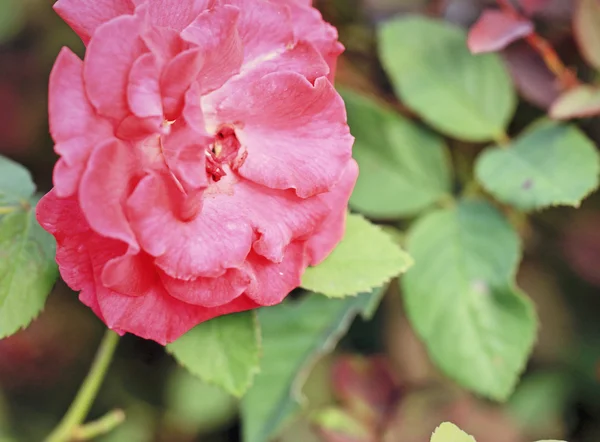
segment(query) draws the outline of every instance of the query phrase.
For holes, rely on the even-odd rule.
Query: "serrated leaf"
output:
[[[594,86],[584,85],[580,85],[563,93],[555,100],[550,109],[549,113],[552,118],[561,120],[582,117],[588,117],[600,114],[600,88]]]
[[[200,324],[171,344],[167,345],[166,349],[174,356],[176,360],[192,373],[205,382],[219,386],[234,396],[241,397],[250,386],[254,377],[259,370],[260,330],[256,320],[255,312],[242,312],[218,317]]]
[[[311,367],[321,355],[332,350],[358,313],[367,314],[374,300],[379,300],[383,293],[384,289],[377,289],[372,292],[345,299],[330,299],[318,294],[311,294],[302,300],[294,302],[287,301],[279,305],[260,309],[258,313],[263,335],[263,356],[261,362],[261,372],[257,375],[251,388],[243,399],[241,410],[244,442],[265,442],[275,435],[299,408],[300,390]]]
[[[380,27],[378,33],[380,58],[398,96],[428,123],[443,133],[456,138],[474,141],[483,141],[502,138],[516,106],[516,98],[510,77],[497,54],[472,55],[467,48],[465,31],[451,24],[422,17],[415,16],[391,20]]]
[[[395,242],[392,238],[379,227],[371,223],[359,215],[349,214],[347,220],[345,236],[333,252],[318,266],[308,268],[302,278],[302,287],[325,295],[329,297],[341,297],[353,295],[382,285],[394,277],[408,269],[412,263],[411,259]]]
[[[494,147],[486,149],[477,160],[475,171],[477,178],[486,190],[499,200],[523,210],[539,209],[547,206],[560,205],[578,206],[583,198],[598,187],[598,175],[600,171],[600,161],[594,145],[580,130],[573,126],[549,123],[535,125],[532,129],[505,147]]]
[[[38,198],[33,197],[35,186],[27,169],[15,162],[0,155],[0,339],[8,336],[27,326],[41,311],[58,275],[57,267],[54,261],[55,251],[55,239],[40,227],[35,217],[35,207]]]
[[[431,442],[475,442],[475,439],[471,436],[464,432],[454,424],[449,422],[444,422],[435,430],[431,438]]]
[[[430,131],[411,122],[395,112],[380,105],[368,98],[343,89],[341,93],[346,105],[351,132],[356,138],[352,154],[360,166],[360,173],[349,204],[357,210],[371,217],[387,219],[413,215],[418,213],[450,193],[451,183],[448,153],[442,139]]]
[[[574,15],[573,26],[574,33],[580,49],[583,55],[588,62],[597,69],[600,69],[600,3],[596,0],[580,0],[577,5]]]
[[[43,308],[46,300],[56,280],[58,272],[54,261],[55,251],[55,245],[54,238],[41,228],[36,220],[34,207],[17,210],[0,217],[0,339],[8,336],[27,326],[40,312]],[[35,201],[29,202],[34,205]]]
[[[500,213],[485,202],[462,202],[454,208],[436,211],[417,221],[408,233],[407,248],[415,260],[415,265],[401,280],[407,314],[416,332],[424,342],[432,359],[447,375],[466,387],[482,395],[498,400],[505,400],[511,393],[526,362],[536,336],[536,318],[531,302],[512,285],[520,255],[519,237]]]

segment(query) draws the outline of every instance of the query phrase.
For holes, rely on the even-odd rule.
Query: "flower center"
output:
[[[219,181],[226,173],[223,166],[227,165],[232,170],[237,170],[244,162],[247,156],[247,151],[241,145],[236,135],[233,127],[228,125],[223,125],[217,132],[213,142],[206,151],[206,168],[207,172],[215,182]]]

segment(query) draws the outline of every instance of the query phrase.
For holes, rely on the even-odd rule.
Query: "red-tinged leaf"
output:
[[[332,368],[332,385],[337,398],[347,411],[371,427],[380,428],[399,396],[399,386],[394,378],[394,374],[386,358],[382,356],[365,357],[354,355],[346,355],[338,358]]]
[[[550,109],[550,117],[561,120],[574,118],[595,116],[600,114],[600,88],[587,85],[581,85],[564,93],[555,101]]]
[[[485,10],[475,24],[471,27],[468,37],[468,47],[472,53],[480,53],[497,51],[503,49],[511,43],[524,37],[533,32],[534,26],[531,21],[501,11],[493,10]]]
[[[579,45],[581,52],[587,61],[596,68],[600,68],[600,0],[580,0],[574,15],[574,23],[573,21],[574,34]]]
[[[330,407],[325,409],[317,411],[312,417],[313,422],[324,442],[374,442],[378,440],[373,430],[366,425],[354,416],[342,409],[334,407]]]
[[[543,109],[548,109],[558,96],[560,92],[559,85],[555,77],[548,69],[539,55],[528,45],[524,42],[519,42],[502,51],[503,57],[508,67],[513,80],[521,95],[524,98],[532,104]]]

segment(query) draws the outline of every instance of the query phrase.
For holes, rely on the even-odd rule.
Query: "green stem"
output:
[[[74,430],[83,422],[87,415],[97,394],[108,368],[118,342],[119,336],[111,330],[107,330],[104,336],[91,367],[89,372],[80,388],[75,399],[72,403],[67,412],[59,424],[45,440],[45,442],[67,442],[72,440]]]
[[[74,440],[79,441],[84,441],[91,440],[99,436],[110,432],[125,420],[125,413],[119,408],[108,413],[99,419],[97,420],[78,427],[74,430],[73,435]]]

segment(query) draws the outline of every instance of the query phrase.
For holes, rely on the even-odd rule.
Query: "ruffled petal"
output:
[[[108,288],[125,295],[134,296],[140,296],[145,294],[154,284],[159,283],[151,257],[143,253],[137,253],[133,251],[112,259],[105,264],[100,275],[102,285]]]
[[[138,117],[143,118],[160,116],[162,118],[163,113],[159,82],[159,72],[154,54],[146,53],[138,58],[134,63],[129,74],[129,80],[127,88],[127,96],[129,107],[132,113]]]
[[[218,316],[256,308],[257,304],[245,296],[238,297],[231,302],[219,307],[209,308],[188,304],[170,296],[161,285],[155,285],[145,296],[135,297],[125,296],[109,290],[104,290],[98,294],[99,304],[108,327],[121,334],[126,333],[132,333],[143,338],[153,340],[163,345],[173,342],[192,328],[200,323]]]
[[[358,165],[352,158],[346,167],[339,181],[331,191],[318,196],[328,207],[328,216],[319,227],[307,241],[307,252],[310,259],[310,265],[317,265],[327,257],[344,236],[348,201],[352,192],[358,176]]]
[[[250,250],[252,242],[252,230],[245,220],[244,215],[231,210],[227,203],[226,195],[205,196],[200,214],[189,220],[183,220],[175,214],[174,204],[182,198],[181,193],[175,186],[162,177],[149,175],[142,179],[128,201],[130,217],[134,229],[144,250],[156,258],[156,264],[171,277],[187,280],[203,276],[213,277],[222,274],[227,268],[240,267]]]
[[[121,15],[130,14],[134,12],[134,6],[131,0],[58,0],[53,7],[60,17],[67,22],[86,44],[99,26]]]
[[[161,279],[168,293],[181,301],[191,304],[206,307],[217,307],[226,304],[230,302],[242,294],[250,284],[252,280],[251,276],[239,269],[229,269],[222,275],[215,278],[199,278],[189,281],[185,281],[171,277],[161,272]]]
[[[258,304],[265,306],[274,305],[279,303],[294,289],[300,285],[301,281],[301,276],[304,272],[307,266],[307,260],[304,250],[304,245],[300,242],[294,242],[288,246],[283,260],[279,263],[274,263],[257,254],[251,254],[247,259],[248,266],[252,269],[253,279],[251,285],[246,291],[246,295]]]
[[[201,48],[204,56],[204,65],[198,76],[203,95],[222,86],[228,79],[239,72],[242,64],[243,56],[243,49],[242,42],[237,30],[237,24],[240,10],[231,6],[223,6],[206,11],[199,15],[181,34],[183,39]]]
[[[209,8],[214,4],[214,0],[133,0],[136,5],[146,4],[151,23],[155,26],[164,27],[180,31],[190,24],[201,12]]]
[[[306,197],[327,191],[337,182],[343,169],[350,158],[353,140],[346,122],[346,115],[344,103],[329,81],[323,77],[318,78],[313,86],[303,75],[289,72],[271,73],[237,90],[228,90],[228,95],[217,93],[211,94],[204,106],[206,121],[215,121],[219,124],[241,122],[234,130],[242,146],[246,148],[248,155],[239,172],[244,178],[275,189],[294,188],[299,196]]]
[[[246,218],[246,222],[251,225],[256,233],[257,238],[253,245],[253,250],[258,254],[274,262],[282,262],[286,249],[292,241],[300,238],[304,239],[309,235],[320,225],[327,215],[330,207],[318,198],[301,199],[291,190],[283,191],[266,188],[247,181],[242,180],[234,185],[233,194],[227,197],[227,205]]]
[[[99,27],[89,45],[84,62],[83,76],[88,97],[99,114],[120,121],[130,112],[127,102],[127,86],[129,79],[129,73],[135,60],[148,50],[140,37],[141,20],[137,16],[125,15],[117,18]]]
[[[128,146],[113,138],[97,147],[91,156],[85,173],[81,181],[79,192],[79,199],[82,211],[92,229],[103,236],[123,241],[137,251],[139,247],[124,211],[123,205],[131,189],[132,180],[136,168],[135,159]]]
[[[55,150],[61,157],[54,171],[54,181],[58,196],[67,197],[75,193],[93,145],[112,135],[111,125],[97,116],[85,93],[82,74],[83,62],[67,48],[62,48],[50,75],[49,88],[49,109],[50,131],[56,143]]]
[[[195,81],[205,62],[203,52],[198,48],[191,48],[180,53],[166,64],[160,80],[160,87],[165,115],[168,120],[174,120],[180,115],[184,102],[184,97],[187,90]]]
[[[266,0],[225,0],[224,3],[237,7],[241,13],[238,24],[238,30],[244,47],[244,64],[251,63],[258,63],[263,60],[273,57],[284,51],[287,46],[293,45],[295,41],[289,9],[287,6]]]
[[[320,12],[316,9],[310,6],[310,2],[294,0],[283,0],[290,8],[295,35],[301,39],[311,43],[321,54],[329,66],[330,69],[329,78],[333,82],[338,57],[344,51],[344,47],[338,40],[338,33],[335,27],[324,21]]]

